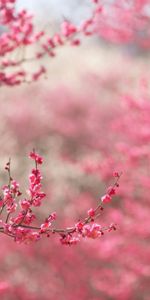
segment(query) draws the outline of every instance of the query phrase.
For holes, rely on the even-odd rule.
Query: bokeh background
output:
[[[149,230],[150,150],[150,111],[149,78],[150,68],[149,51],[140,45],[133,42],[122,45],[122,43],[112,44],[96,34],[96,36],[83,39],[81,46],[76,48],[65,46],[57,50],[57,56],[53,58],[47,58],[44,62],[48,69],[48,78],[32,84],[23,84],[16,88],[1,87],[0,133],[1,145],[0,153],[1,183],[5,182],[6,178],[4,166],[10,156],[12,160],[12,174],[21,183],[21,191],[26,192],[28,181],[28,175],[32,165],[28,158],[29,151],[36,148],[39,153],[44,156],[44,163],[42,167],[44,189],[48,196],[43,206],[38,210],[39,220],[43,220],[48,213],[56,210],[58,217],[57,223],[61,226],[70,226],[85,214],[88,208],[95,206],[98,200],[112,181],[112,175],[115,170],[123,172],[118,193],[110,205],[104,210],[104,214],[99,221],[100,224],[109,224],[113,222],[118,224],[116,232],[109,233],[97,240],[84,240],[79,244],[73,247],[66,247],[61,245],[58,240],[53,237],[31,245],[18,245],[6,237],[1,236],[0,253],[1,258],[0,279],[0,295],[2,300],[41,300],[51,300],[55,299],[66,300],[149,300],[150,289],[149,284],[150,271]],[[91,6],[90,1],[64,0],[54,0],[28,1],[18,0],[17,9],[24,7],[35,14],[35,23],[38,28],[44,27],[50,33],[58,30],[61,22],[66,18],[78,24],[90,14]],[[28,69],[35,67],[31,64]]]

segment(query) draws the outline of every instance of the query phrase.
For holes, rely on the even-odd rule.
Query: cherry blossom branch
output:
[[[114,175],[116,179],[113,185],[108,188],[107,192],[100,200],[96,208],[94,209],[92,208],[88,210],[87,215],[84,219],[77,222],[74,226],[65,228],[56,228],[52,226],[53,223],[56,219],[56,213],[54,212],[50,214],[40,226],[36,226],[31,224],[37,219],[36,215],[32,212],[33,207],[41,206],[44,198],[47,196],[42,190],[42,185],[41,181],[42,177],[40,172],[39,167],[43,162],[43,158],[40,156],[33,150],[30,154],[30,158],[34,160],[35,167],[31,172],[29,176],[29,181],[28,198],[22,199],[19,202],[21,209],[17,208],[18,197],[22,195],[19,189],[19,185],[16,181],[12,179],[11,175],[10,166],[10,159],[5,168],[7,170],[9,178],[8,184],[3,186],[3,197],[1,200],[1,215],[5,208],[7,213],[5,221],[1,218],[0,221],[0,232],[5,234],[13,238],[17,242],[21,243],[22,242],[27,243],[32,241],[36,241],[40,239],[42,235],[46,235],[48,237],[52,234],[59,234],[61,243],[68,245],[75,244],[83,237],[93,238],[94,239],[99,237],[104,234],[104,231],[108,231],[115,230],[116,226],[112,224],[108,226],[102,226],[96,223],[95,224],[95,219],[99,217],[104,209],[103,205],[111,201],[113,194],[114,196],[119,185],[118,183],[122,173],[115,172]]]
[[[95,6],[91,14],[91,17],[85,20],[81,25],[77,26],[66,20],[62,22],[59,33],[56,33],[51,37],[43,30],[36,32],[33,22],[33,17],[28,14],[26,10],[23,10],[17,13],[15,7],[16,0],[0,0],[0,24],[6,29],[2,33],[0,37],[0,56],[1,60],[0,65],[0,86],[6,85],[9,86],[19,85],[24,82],[28,82],[29,83],[37,80],[46,73],[46,67],[42,64],[38,69],[38,70],[31,74],[29,71],[25,71],[21,66],[26,63],[42,60],[46,56],[51,57],[55,57],[57,48],[64,46],[68,43],[72,46],[79,46],[81,42],[81,35],[88,36],[93,34],[92,26],[94,22],[96,10]],[[34,50],[35,54],[31,57],[25,57],[23,50],[22,59],[10,59],[12,55],[17,53],[17,49],[26,49],[32,46],[38,47],[38,50]],[[95,5],[99,4],[94,1]]]

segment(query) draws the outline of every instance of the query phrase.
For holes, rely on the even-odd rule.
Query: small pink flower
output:
[[[92,208],[88,210],[88,216],[93,217],[95,216],[95,210]]]
[[[110,195],[108,194],[107,194],[101,197],[102,204],[103,203],[109,203],[112,199]]]
[[[40,228],[41,227],[40,233],[44,233],[45,232],[50,228],[51,224],[51,222],[46,222],[42,224],[41,224]]]
[[[107,190],[107,194],[110,196],[115,195],[116,191],[115,188],[110,186]]]
[[[113,174],[114,177],[119,177],[119,173],[115,171]]]
[[[76,230],[77,232],[81,233],[83,229],[83,225],[84,226],[82,222],[79,222],[75,224]]]
[[[61,25],[61,31],[63,36],[68,37],[72,36],[73,34],[77,32],[77,29],[74,25],[67,21],[64,21]]]
[[[13,204],[7,207],[7,211],[8,213],[12,213],[16,211],[17,207],[17,203],[13,203]]]
[[[89,224],[84,226],[82,233],[83,237],[87,237],[90,238],[95,239],[101,236],[101,226],[98,224],[94,224],[96,223],[92,224],[92,226],[90,225]]]
[[[31,153],[30,151],[29,157],[34,160],[36,160],[34,161],[38,164],[42,164],[43,162],[43,158],[34,151],[32,151]]]
[[[31,205],[30,201],[25,199],[25,200],[20,201],[20,205],[23,210],[25,210],[29,209],[30,205]]]
[[[60,241],[62,245],[75,245],[79,242],[79,238],[77,237],[72,237],[72,236],[68,234],[68,235],[61,237]]]

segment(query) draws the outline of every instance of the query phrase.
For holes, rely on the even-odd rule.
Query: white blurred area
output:
[[[34,13],[37,21],[41,21],[48,22],[51,20],[54,20],[59,23],[60,22],[65,18],[66,18],[75,22],[76,23],[78,23],[85,18],[89,17],[90,15],[91,10],[92,2],[91,0],[17,0],[17,5],[18,9],[23,8],[25,8]]]

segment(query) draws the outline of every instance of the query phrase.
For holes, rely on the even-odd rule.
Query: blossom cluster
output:
[[[34,211],[35,208],[41,206],[46,196],[42,189],[42,178],[41,173],[39,167],[43,162],[43,158],[39,155],[33,150],[30,154],[30,158],[34,160],[35,166],[32,170],[29,176],[29,188],[27,191],[27,197],[22,199],[22,194],[20,191],[19,183],[14,180],[11,175],[10,161],[6,164],[5,169],[8,173],[8,184],[2,187],[3,196],[0,203],[1,208],[0,213],[1,217],[0,222],[0,232],[5,234],[13,238],[16,242],[23,243],[21,242],[28,243],[34,241],[38,241],[42,235],[46,235],[48,237],[56,233],[60,236],[60,240],[62,244],[70,245],[75,244],[79,241],[81,237],[86,237],[94,239],[99,237],[104,234],[104,231],[109,231],[117,229],[114,224],[108,225],[110,226],[103,227],[95,223],[95,219],[100,215],[103,210],[103,204],[111,201],[111,197],[115,194],[117,186],[119,186],[118,181],[121,175],[117,171],[114,175],[116,178],[115,184],[107,189],[107,194],[102,197],[101,198],[98,205],[95,209],[92,208],[88,210],[86,218],[81,221],[77,222],[73,227],[63,229],[59,229],[52,226],[54,221],[56,220],[56,213],[54,212],[50,213],[48,217],[46,217],[44,221],[40,226],[33,223],[38,221],[36,214]]]
[[[56,33],[51,36],[43,30],[37,31],[34,24],[33,16],[31,15],[24,9],[18,12],[17,13],[15,5],[17,0],[0,0],[0,20],[1,28],[2,32],[0,36],[0,85],[3,86],[3,85],[12,86],[19,85],[24,82],[31,82],[36,81],[42,76],[46,73],[46,68],[41,61],[44,56],[55,57],[57,48],[64,45],[68,43],[73,46],[77,46],[80,45],[81,39],[81,35],[88,36],[94,33],[93,29],[91,28],[93,24],[95,16],[95,9],[91,17],[84,21],[81,25],[77,26],[73,24],[68,20],[63,21],[60,28],[60,32]],[[37,67],[37,70],[32,73],[26,68],[26,63],[38,62],[42,64]],[[34,53],[31,58],[24,54],[29,47],[33,48],[32,52]],[[19,57],[18,59],[17,54],[19,50]]]
[[[95,2],[97,6],[97,12],[98,10],[98,6],[101,13],[96,14],[95,20],[96,30],[100,37],[111,42],[123,45],[128,44],[126,45],[131,45],[134,47],[138,47],[142,49],[149,49],[150,45],[150,37],[149,26],[150,16],[149,12],[150,4],[149,0],[131,0],[127,1],[123,0],[107,1],[103,1],[97,0],[93,2]]]

